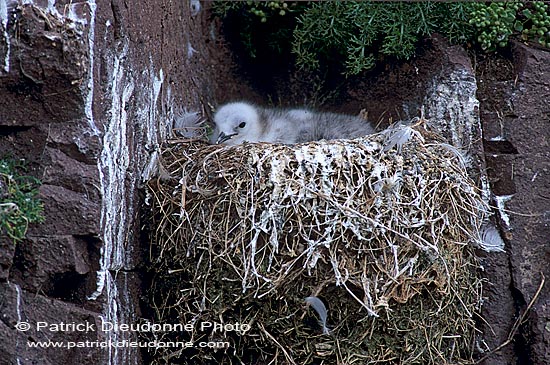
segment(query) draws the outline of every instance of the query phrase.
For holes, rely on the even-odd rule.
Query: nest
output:
[[[186,348],[164,348],[150,349],[155,364],[471,364],[476,322],[480,304],[481,282],[472,244],[477,240],[487,209],[475,185],[469,178],[461,154],[419,125],[399,128],[355,140],[320,141],[297,145],[252,144],[224,147],[188,140],[171,141],[164,146],[161,154],[162,176],[148,183],[152,208],[151,267],[155,274],[149,296],[158,323],[182,323],[191,325],[187,331],[156,333],[154,338],[165,341],[185,341],[194,345]],[[318,312],[303,302],[309,296],[319,297],[327,307],[329,334],[325,333]],[[222,349],[204,348],[197,345],[202,341],[225,343]],[[227,326],[220,330],[200,327],[204,322]],[[247,324],[242,332],[234,329],[238,324]]]

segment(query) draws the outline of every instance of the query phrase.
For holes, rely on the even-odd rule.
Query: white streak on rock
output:
[[[503,196],[496,196],[495,198],[501,219],[505,224],[506,228],[510,229],[510,217],[507,213],[505,207],[505,203],[509,201],[513,196],[514,195],[507,195]]]
[[[6,44],[6,53],[3,62],[3,68],[6,73],[8,73],[10,69],[10,54],[11,44],[9,36],[7,29],[8,23],[8,5],[7,0],[0,0],[0,23],[2,27],[3,33],[2,35],[5,40]]]
[[[16,292],[16,308],[15,308],[17,317],[17,321],[19,324],[22,320],[22,295],[20,286],[16,284],[13,284],[14,287]],[[16,349],[20,349],[20,344],[19,340],[20,336],[16,336]],[[18,365],[21,364],[21,360],[18,356],[16,359]]]
[[[121,53],[115,57],[111,79],[112,83],[110,95],[111,99],[110,118],[105,125],[105,133],[103,137],[103,148],[99,163],[99,171],[102,195],[101,227],[103,232],[103,245],[101,252],[100,270],[98,271],[97,289],[88,299],[93,300],[97,299],[104,289],[107,271],[121,269],[123,265],[122,258],[123,245],[125,241],[126,229],[126,215],[128,211],[124,182],[126,178],[126,172],[130,162],[127,134],[127,119],[126,106],[134,90],[133,79],[126,83],[126,71],[122,63],[126,56],[128,49],[127,44]]]
[[[17,296],[16,299],[16,311],[18,323],[22,321],[22,310],[21,312],[22,304],[22,300],[21,289],[19,285],[15,284],[13,284],[15,288]]]
[[[158,150],[159,140],[165,139],[171,129],[171,119],[167,118],[166,114],[174,114],[171,110],[167,111],[163,109],[163,117],[159,117],[157,107],[164,79],[164,73],[161,68],[157,77],[155,74],[152,59],[148,72],[148,77],[150,81],[150,92],[145,95],[146,100],[139,105],[144,106],[137,111],[138,117],[144,121],[144,129],[145,133],[143,142],[149,153],[147,161],[142,165],[141,178],[142,182],[148,181],[158,171]],[[171,104],[171,95],[170,90],[168,87],[165,98],[168,99],[168,104]],[[167,120],[167,123],[159,123],[159,120]]]
[[[197,52],[192,46],[190,42],[187,42],[187,59],[190,59],[193,55],[193,54]]]
[[[472,143],[473,132],[475,128],[479,123],[479,102],[476,97],[477,86],[475,78],[472,73],[464,69],[456,69],[448,75],[441,75],[433,80],[431,89],[423,103],[426,107],[426,113],[429,119],[434,122],[440,133],[446,136],[450,134],[450,141],[454,147],[469,150]]]
[[[88,39],[89,55],[88,60],[89,64],[88,71],[88,80],[85,92],[86,97],[85,100],[85,112],[88,123],[93,136],[99,136],[100,132],[95,124],[92,107],[94,94],[94,54],[95,32],[95,21],[96,5],[95,0],[89,0],[88,4],[90,11],[90,17],[88,33]]]

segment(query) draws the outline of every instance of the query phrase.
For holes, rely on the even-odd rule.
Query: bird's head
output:
[[[262,132],[258,110],[253,105],[242,102],[236,102],[223,105],[219,109],[214,116],[214,129],[210,139],[211,144],[218,144],[235,145],[240,144],[246,141],[251,142],[258,142]]]

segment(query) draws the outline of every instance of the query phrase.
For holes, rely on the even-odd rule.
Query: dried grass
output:
[[[229,341],[230,347],[224,350],[200,349],[158,349],[152,355],[155,363],[190,364],[471,364],[476,316],[480,304],[481,282],[477,274],[478,265],[472,249],[487,210],[475,185],[469,178],[460,156],[419,124],[354,140],[321,141],[298,145],[249,144],[227,147],[208,145],[200,141],[172,140],[163,147],[161,163],[171,178],[153,180],[148,183],[152,209],[151,266],[156,275],[149,295],[159,323],[195,323],[195,330],[185,333],[155,334],[164,340],[197,341]],[[304,298],[312,295],[321,298],[327,306],[330,335],[323,335],[316,312],[304,304]],[[252,328],[247,333],[199,331],[198,324],[205,321],[229,324],[248,323]]]

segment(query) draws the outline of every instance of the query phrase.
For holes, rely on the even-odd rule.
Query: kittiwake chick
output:
[[[355,138],[374,133],[374,129],[369,122],[360,117],[333,113],[317,112],[307,109],[295,109],[265,108],[244,102],[233,102],[221,106],[214,116],[214,130],[209,142],[216,144],[236,145],[245,142],[265,142],[291,144],[320,140],[343,139]]]

